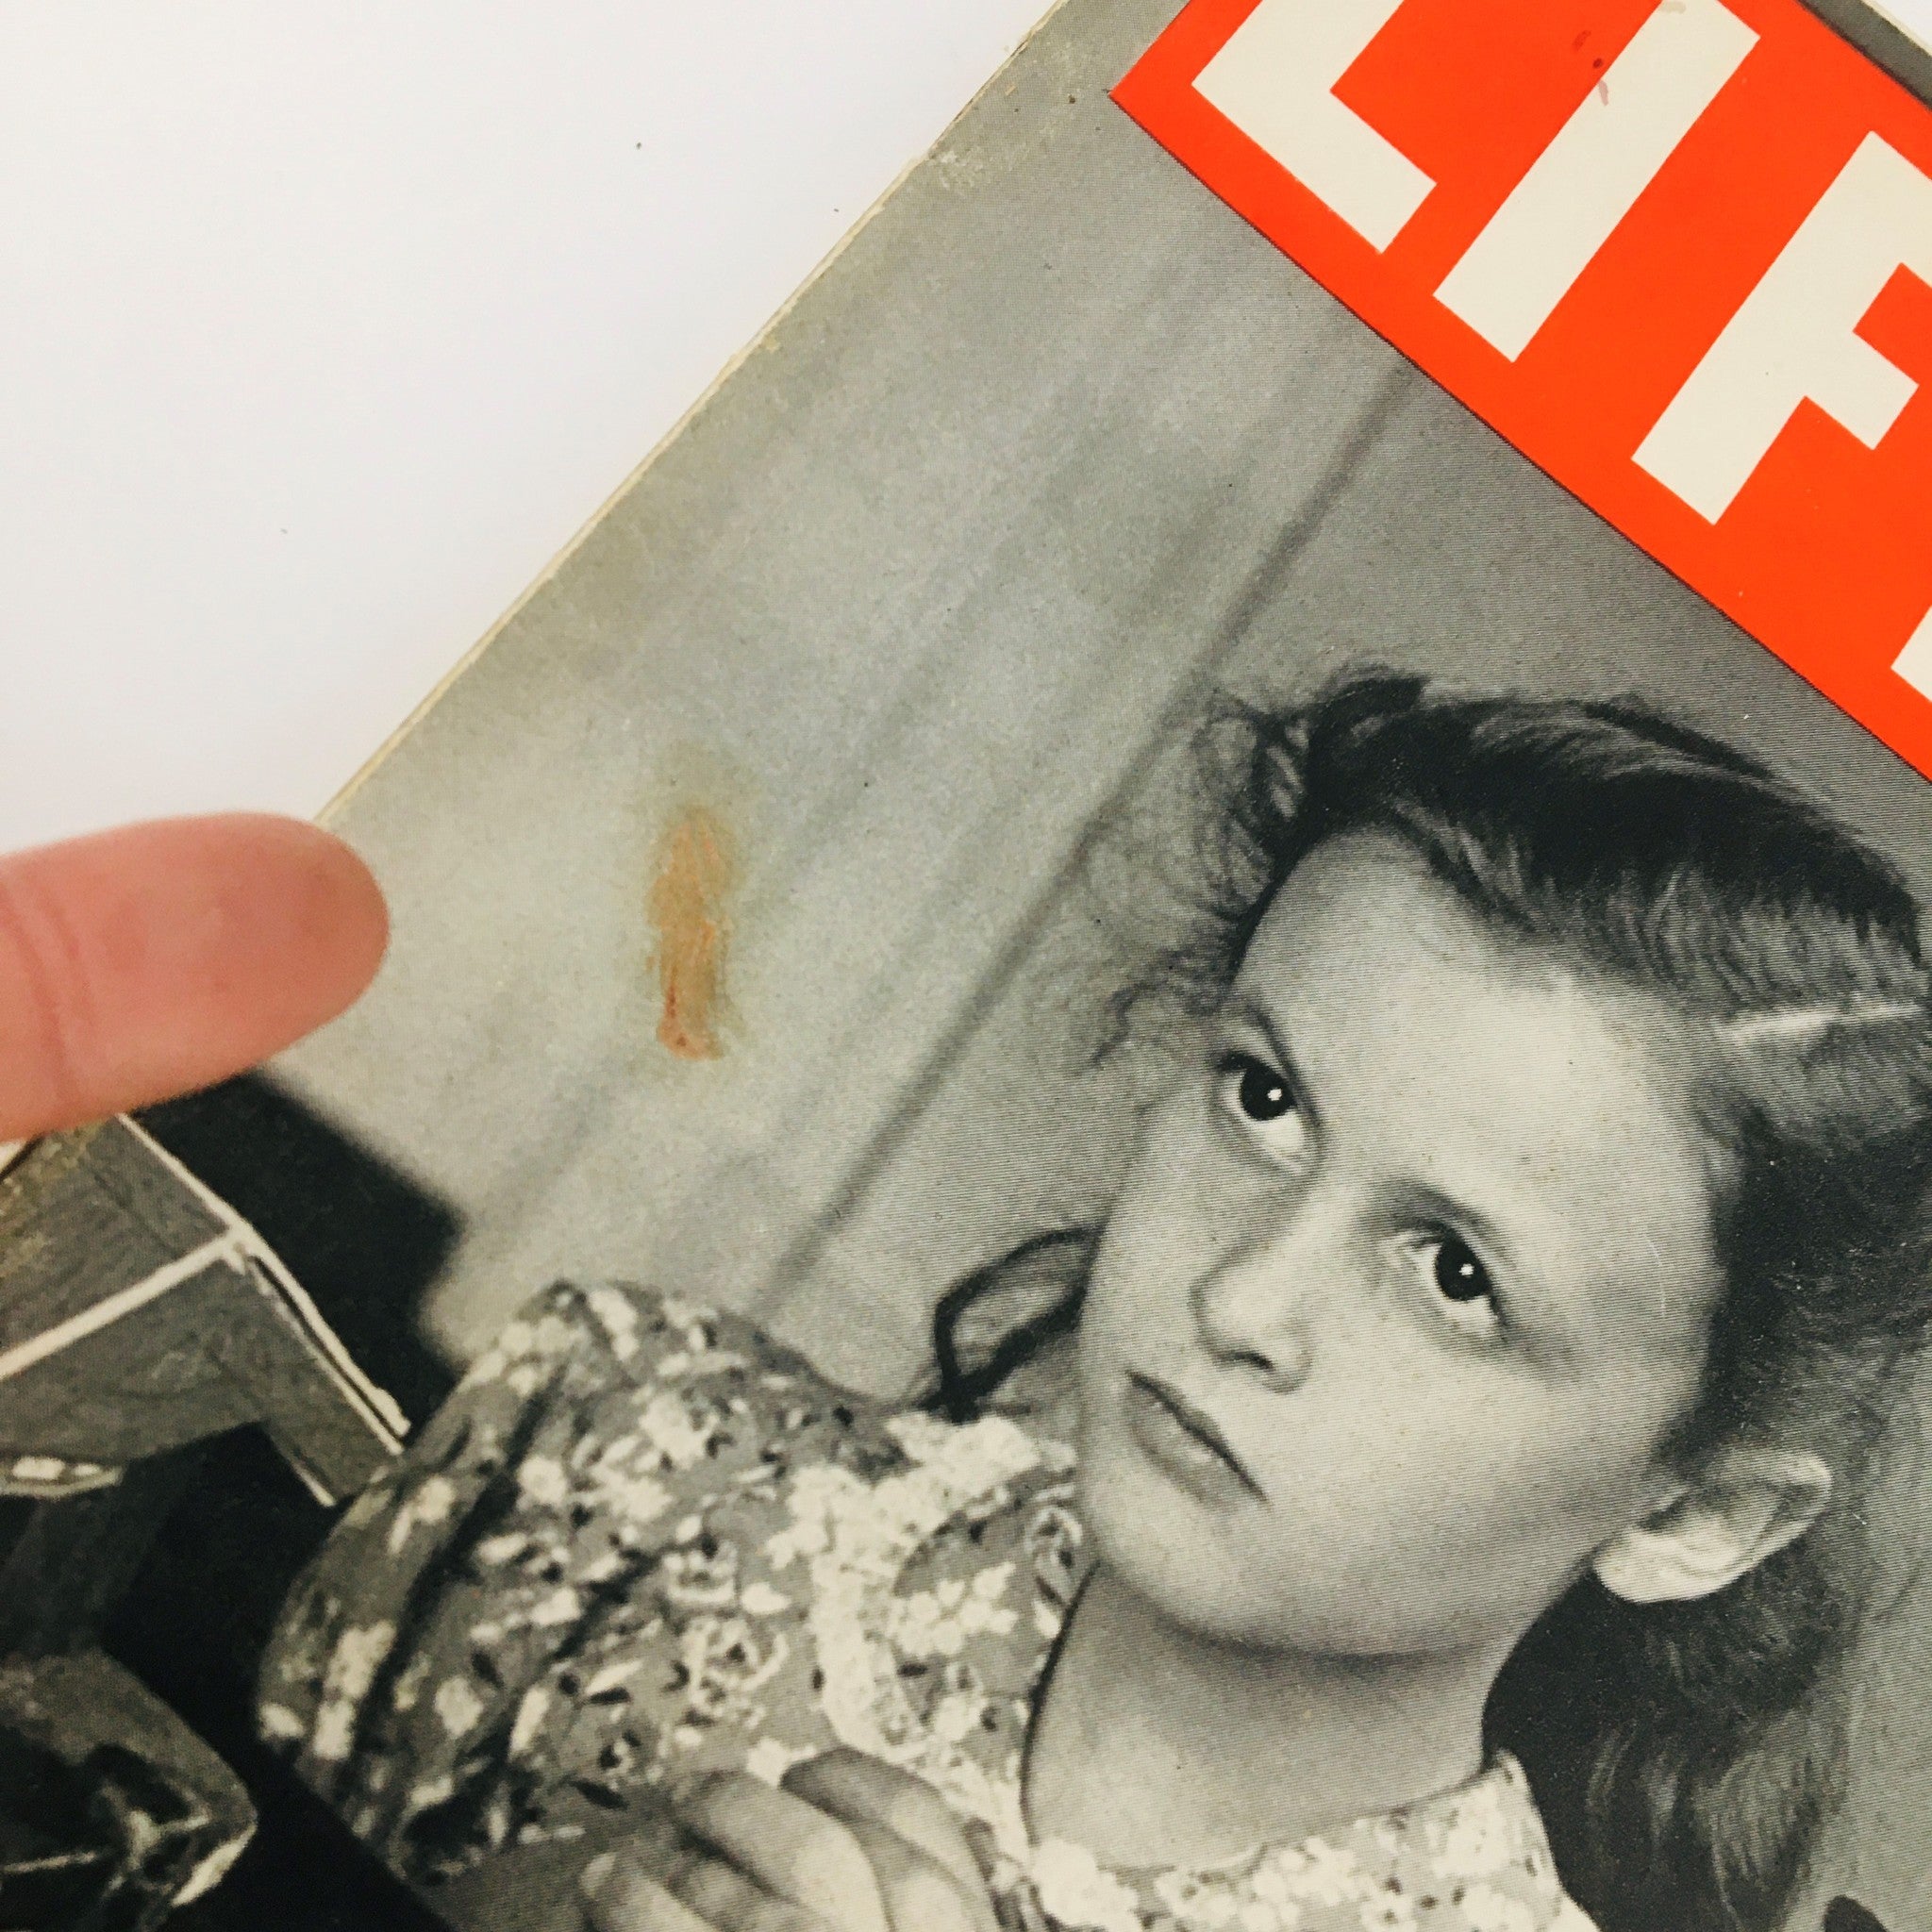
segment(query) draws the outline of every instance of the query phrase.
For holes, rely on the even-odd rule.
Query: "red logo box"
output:
[[[1549,474],[1687,581],[1929,777],[1932,774],[1932,112],[1791,0],[1192,0],[1115,90],[1115,100],[1217,194]]]

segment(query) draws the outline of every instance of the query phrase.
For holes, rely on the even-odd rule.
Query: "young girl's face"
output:
[[[1679,1024],[1662,1005],[1572,970],[1551,950],[1496,938],[1394,837],[1362,832],[1326,841],[1302,862],[1276,895],[1197,1064],[1153,1111],[1097,1255],[1079,1341],[1083,1511],[1101,1554],[1124,1582],[1203,1635],[1266,1648],[1368,1655],[1507,1649],[1606,1542],[1665,1498],[1661,1445],[1694,1399],[1720,1274],[1713,1247],[1709,1149],[1696,1124]]]

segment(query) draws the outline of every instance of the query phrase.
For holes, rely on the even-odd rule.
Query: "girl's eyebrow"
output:
[[[1521,1260],[1502,1226],[1481,1210],[1433,1187],[1424,1186],[1418,1190],[1418,1201],[1425,1212],[1452,1225],[1468,1229],[1515,1274],[1523,1274]]]
[[[1572,1369],[1577,1360],[1575,1339],[1549,1297],[1537,1272],[1524,1266],[1501,1225],[1481,1210],[1433,1187],[1423,1186],[1417,1192],[1417,1204],[1424,1212],[1452,1226],[1466,1229],[1503,1262],[1512,1278],[1503,1285],[1518,1332],[1531,1351],[1555,1368]]]

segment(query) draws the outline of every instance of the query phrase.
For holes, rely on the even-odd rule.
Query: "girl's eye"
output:
[[[1291,1163],[1298,1161],[1307,1149],[1307,1126],[1288,1079],[1252,1054],[1233,1053],[1224,1058],[1217,1070],[1216,1091],[1222,1105],[1272,1158]]]
[[[1502,1322],[1500,1303],[1487,1268],[1464,1241],[1451,1234],[1437,1232],[1416,1237],[1408,1244],[1414,1265],[1424,1287],[1445,1318],[1464,1333],[1490,1338],[1500,1332]]]

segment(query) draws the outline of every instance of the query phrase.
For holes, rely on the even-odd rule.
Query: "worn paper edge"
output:
[[[541,590],[557,577],[612,510],[784,322],[897,192],[946,142],[955,129],[1011,70],[1066,1],[1052,1],[935,139],[907,162],[752,337],[730,357],[708,384],[482,636],[469,647],[319,811],[318,822],[328,825],[458,681],[510,625]]]

